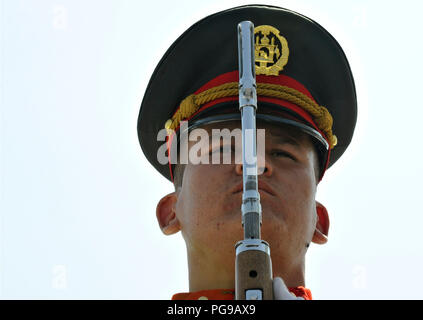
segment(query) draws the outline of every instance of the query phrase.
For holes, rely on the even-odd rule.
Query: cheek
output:
[[[184,173],[182,189],[178,199],[176,210],[180,220],[183,232],[193,234],[200,234],[204,232],[208,232],[225,210],[224,211],[225,204],[223,200],[224,195],[225,177],[227,177],[229,168],[225,166],[207,165],[187,165]]]
[[[296,170],[280,171],[281,190],[280,194],[281,200],[281,206],[287,213],[282,215],[286,221],[286,223],[290,229],[295,229],[295,233],[303,233],[309,230],[313,214],[315,210],[315,203],[316,183],[313,168],[305,167]]]

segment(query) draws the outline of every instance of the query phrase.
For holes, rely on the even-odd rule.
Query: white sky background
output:
[[[212,13],[248,2],[242,1],[144,1],[67,0],[58,1],[2,0],[1,5],[1,71],[1,120],[0,287],[0,298],[8,299],[169,299],[173,293],[188,291],[187,265],[184,243],[180,234],[167,237],[160,232],[155,216],[155,205],[161,197],[173,190],[173,186],[158,174],[144,158],[137,140],[136,125],[139,108],[147,83],[156,65],[170,44],[186,29],[198,20]],[[421,39],[423,5],[418,1],[298,1],[266,1],[297,11],[319,22],[338,40],[349,58],[356,82],[359,112],[356,134],[350,148],[337,164],[329,170],[320,186],[317,199],[325,204],[330,213],[331,225],[328,245],[313,245],[308,253],[306,283],[316,299],[422,299],[423,270],[421,184],[423,167],[421,146],[423,109],[420,97],[423,47]]]

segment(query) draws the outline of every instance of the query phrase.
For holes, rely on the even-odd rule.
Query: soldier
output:
[[[243,166],[235,152],[229,164],[209,162],[218,151],[220,161],[226,153],[240,148],[236,136],[228,142],[223,139],[212,140],[216,129],[234,132],[241,126],[238,99],[238,84],[237,23],[247,20],[254,22],[255,63],[258,103],[257,116],[257,129],[264,129],[264,140],[258,137],[257,144],[263,143],[263,152],[258,155],[258,186],[263,214],[262,223],[262,238],[270,244],[274,280],[273,287],[275,299],[312,298],[311,291],[305,287],[305,256],[310,243],[324,244],[327,240],[329,221],[327,209],[315,199],[317,187],[326,170],[338,160],[351,141],[356,121],[356,96],[354,82],[346,56],[337,41],[321,26],[307,17],[285,9],[270,6],[253,5],[234,8],[208,16],[195,24],[180,36],[167,51],[153,73],[143,99],[138,120],[138,134],[142,149],[148,160],[161,174],[174,183],[175,192],[165,195],[158,203],[156,213],[159,225],[164,234],[169,235],[181,231],[187,247],[190,292],[175,294],[172,299],[233,299],[235,284],[235,243],[242,238],[242,232],[240,208],[241,204]],[[198,129],[210,138],[193,141],[182,139]],[[168,134],[165,142],[160,137],[165,127]],[[201,161],[191,161],[201,151]],[[166,162],[159,153],[166,149]]]

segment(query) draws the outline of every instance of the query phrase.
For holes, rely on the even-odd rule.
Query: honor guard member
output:
[[[326,170],[340,158],[351,141],[355,127],[357,110],[354,80],[345,54],[336,40],[318,23],[298,13],[278,7],[259,5],[249,5],[234,8],[213,14],[194,24],[175,41],[160,60],[150,80],[141,105],[138,121],[138,134],[141,147],[147,159],[161,174],[174,184],[175,192],[165,195],[158,203],[156,213],[159,225],[164,234],[169,235],[181,232],[186,243],[189,271],[189,292],[175,294],[172,299],[233,299],[235,284],[235,243],[243,237],[240,212],[242,188],[242,164],[233,157],[229,163],[183,162],[184,154],[197,154],[198,146],[193,150],[196,141],[189,141],[187,146],[182,147],[182,136],[200,128],[211,137],[215,129],[235,129],[241,127],[238,97],[238,67],[237,26],[239,22],[248,20],[254,24],[254,48],[258,103],[257,114],[257,129],[265,129],[264,159],[258,159],[258,186],[262,209],[262,237],[271,247],[274,299],[288,299],[296,297],[311,299],[311,291],[305,287],[305,256],[310,243],[324,244],[327,240],[329,225],[328,211],[315,198],[317,187]],[[217,147],[210,143],[205,152],[211,159],[216,150],[224,154],[226,146],[221,141]],[[163,161],[159,154],[164,150],[168,161]],[[229,152],[233,149],[235,139],[230,139]],[[161,134],[164,128],[167,133],[165,140]]]

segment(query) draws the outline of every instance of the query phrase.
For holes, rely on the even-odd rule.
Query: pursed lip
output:
[[[259,191],[263,191],[273,196],[275,196],[275,193],[271,187],[265,182],[261,180],[259,180],[258,183],[258,189]],[[243,191],[243,184],[242,182],[238,184],[232,189],[232,193],[235,194]]]

